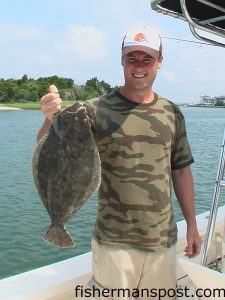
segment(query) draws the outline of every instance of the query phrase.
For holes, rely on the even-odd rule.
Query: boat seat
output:
[[[182,258],[181,258],[179,259],[178,260],[178,264],[182,267],[189,277],[193,282],[195,284],[196,288],[200,289],[207,290],[207,295],[211,292],[215,291],[215,297],[211,297],[207,299],[224,299],[225,287],[225,274],[215,271],[201,265],[192,262]],[[221,289],[222,297],[219,295],[219,291],[214,290],[216,289]]]

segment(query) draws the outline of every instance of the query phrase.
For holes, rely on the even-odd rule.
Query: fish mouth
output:
[[[86,111],[86,108],[85,107],[81,105],[81,106],[76,109],[75,112],[75,113],[79,113],[80,111],[84,111],[82,112]]]

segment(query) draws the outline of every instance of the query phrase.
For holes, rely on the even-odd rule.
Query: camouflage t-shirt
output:
[[[177,229],[172,208],[171,197],[172,182],[171,177],[171,169],[181,169],[191,164],[193,160],[186,134],[184,118],[179,108],[171,102],[155,94],[154,100],[149,104],[139,104],[128,100],[117,91],[98,98],[87,101],[87,108],[92,124],[93,132],[100,155],[102,167],[102,180],[99,192],[99,198],[97,218],[93,237],[101,244],[134,247],[141,250],[154,251],[160,251],[175,244],[177,239]]]

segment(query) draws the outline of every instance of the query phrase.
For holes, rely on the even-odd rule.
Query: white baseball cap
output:
[[[147,53],[153,57],[157,59],[162,52],[162,44],[161,39],[158,33],[151,28],[145,25],[138,25],[140,26],[136,26],[127,32],[123,40],[122,47],[122,56],[123,56],[131,52],[139,50],[139,51],[143,51]]]

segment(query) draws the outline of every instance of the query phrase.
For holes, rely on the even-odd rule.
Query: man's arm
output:
[[[47,118],[46,117],[41,127],[38,132],[37,137],[37,141],[38,143],[41,139],[47,132],[51,126],[52,125],[52,121],[51,121]]]
[[[58,90],[55,85],[51,85],[49,88],[49,93],[44,96],[40,99],[40,108],[43,113],[44,113],[45,117],[46,117],[44,122],[37,135],[37,141],[39,141],[47,132],[51,125],[53,120],[54,114],[59,113],[57,112],[61,111],[61,104],[62,100],[61,100],[59,95]]]
[[[194,197],[194,193],[193,180],[192,173],[190,167],[188,167],[178,170],[172,170],[172,177],[174,189],[175,193],[183,214],[187,224],[187,247],[185,250],[186,256],[190,258],[195,256],[199,254],[201,246],[201,239],[200,239],[196,223],[195,212]]]

